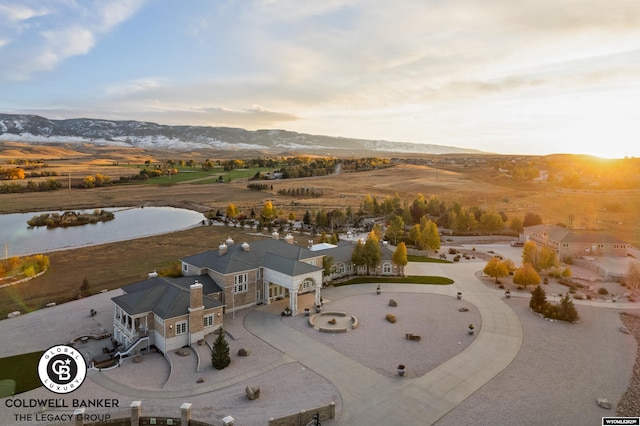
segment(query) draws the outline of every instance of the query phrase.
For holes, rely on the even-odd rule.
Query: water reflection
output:
[[[27,221],[35,216],[46,212],[7,214],[0,215],[0,241],[3,258],[5,253],[9,256],[20,256],[90,245],[100,244],[160,234],[184,229],[200,224],[204,218],[203,214],[189,210],[169,207],[139,207],[135,208],[104,208],[115,213],[115,219],[111,221],[72,227],[49,229],[45,227],[28,228]],[[91,213],[93,209],[84,211]]]

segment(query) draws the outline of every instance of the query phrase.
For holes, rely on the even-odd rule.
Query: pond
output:
[[[200,224],[205,218],[203,214],[191,210],[168,207],[138,207],[134,208],[104,208],[115,213],[115,220],[79,226],[49,229],[45,227],[28,228],[27,221],[36,215],[56,212],[43,212],[8,214],[0,214],[0,258],[15,256],[21,256],[44,253],[52,251],[108,243],[166,233],[186,229]],[[90,214],[92,210],[83,210]]]

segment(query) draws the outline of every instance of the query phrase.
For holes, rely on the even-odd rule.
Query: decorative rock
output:
[[[247,386],[245,390],[246,395],[249,400],[254,400],[259,398],[260,396],[260,387],[252,386]]]
[[[619,328],[619,332],[620,331],[625,334],[630,334],[630,332],[628,328],[624,326],[622,326]]]
[[[598,398],[597,400],[597,404],[601,407],[606,409],[610,409],[611,407],[611,403],[605,398]]]
[[[135,356],[133,360],[135,362],[133,363],[138,363],[142,362],[142,356],[140,355],[136,355],[138,356]]]
[[[197,383],[202,383],[206,380],[202,377],[201,377],[197,379]]]
[[[459,307],[459,312],[468,312],[469,310],[469,309],[465,307],[461,307],[460,309]]]
[[[244,348],[240,348],[238,351],[238,356],[242,356],[245,357],[250,355],[250,351],[248,349]]]
[[[395,307],[397,307],[397,303],[394,299],[390,299],[388,303],[388,306]]]

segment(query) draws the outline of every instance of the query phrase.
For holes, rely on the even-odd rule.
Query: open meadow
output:
[[[489,163],[460,161],[456,164],[419,165],[402,163],[390,167],[358,172],[344,172],[317,177],[261,181],[267,183],[266,190],[248,190],[249,177],[258,169],[236,170],[229,173],[215,167],[207,177],[196,168],[179,173],[180,177],[151,179],[146,181],[86,189],[77,186],[86,175],[105,174],[114,182],[120,177],[138,174],[147,160],[151,164],[165,164],[168,159],[201,161],[233,158],[232,153],[163,151],[149,152],[140,149],[68,144],[42,145],[19,143],[3,143],[0,147],[0,167],[9,169],[12,160],[43,161],[47,165],[40,170],[54,171],[64,187],[55,191],[10,193],[0,194],[0,213],[83,209],[145,205],[182,207],[202,212],[219,210],[225,212],[229,203],[233,203],[246,215],[253,209],[259,214],[266,200],[271,200],[281,216],[286,219],[292,212],[299,220],[306,211],[344,209],[350,205],[356,212],[367,194],[380,200],[397,195],[409,205],[419,192],[446,202],[504,212],[508,218],[532,212],[541,216],[545,223],[571,223],[579,227],[598,227],[636,245],[640,242],[640,228],[636,220],[640,207],[640,188],[599,190],[561,190],[554,184],[514,180]],[[115,288],[145,278],[148,272],[166,267],[181,257],[215,247],[228,236],[240,241],[253,239],[245,231],[225,226],[205,226],[180,232],[85,248],[49,253],[51,267],[46,274],[27,283],[0,289],[0,319],[16,309],[24,312],[39,308],[50,302],[60,302],[78,297],[80,286],[86,277],[91,292]],[[319,197],[277,195],[279,190],[288,188],[314,188],[323,194]],[[189,173],[193,173],[193,179],[183,178]],[[68,180],[73,183],[70,190],[66,185]],[[265,154],[252,153],[254,158]],[[424,158],[439,160],[438,156]]]

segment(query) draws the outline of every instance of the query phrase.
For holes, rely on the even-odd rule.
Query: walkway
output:
[[[252,311],[245,319],[245,327],[257,336],[327,379],[340,390],[343,401],[343,409],[338,421],[342,424],[356,425],[381,424],[432,424],[473,393],[506,367],[516,356],[522,343],[522,330],[519,320],[502,298],[501,293],[488,288],[473,276],[479,263],[470,263],[449,265],[421,263],[409,264],[406,269],[407,275],[438,275],[451,277],[457,283],[447,286],[394,285],[394,292],[415,292],[445,294],[453,297],[460,291],[465,299],[478,307],[482,317],[482,326],[475,340],[468,349],[447,361],[420,378],[413,379],[385,377],[335,351],[296,331],[281,326],[278,316],[258,310]],[[360,285],[325,289],[322,294],[329,299],[372,291],[372,286]]]

